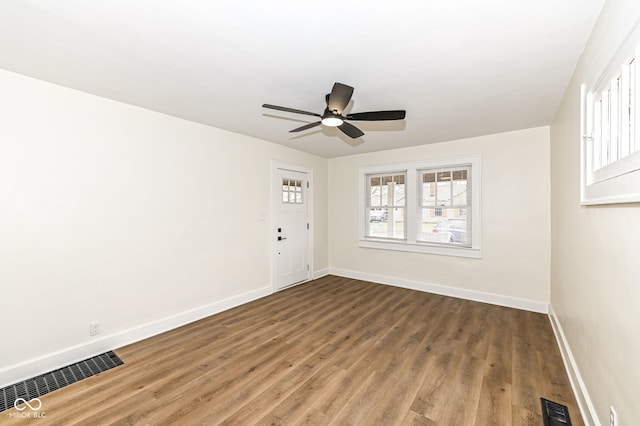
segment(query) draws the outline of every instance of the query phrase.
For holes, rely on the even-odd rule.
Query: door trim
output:
[[[314,233],[313,202],[313,192],[314,188],[313,177],[313,168],[290,164],[276,160],[271,160],[270,165],[270,196],[271,212],[269,224],[271,231],[269,235],[271,239],[271,244],[269,245],[271,252],[271,285],[274,293],[279,290],[283,290],[277,288],[277,268],[276,243],[277,237],[276,220],[277,204],[280,200],[281,194],[275,191],[276,185],[275,181],[278,169],[289,170],[306,174],[309,187],[307,191],[306,203],[307,215],[309,226],[307,254],[309,267],[306,280],[291,285],[301,284],[308,281],[313,278],[314,265],[313,238]]]

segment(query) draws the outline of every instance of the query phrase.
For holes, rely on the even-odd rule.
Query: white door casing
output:
[[[311,170],[304,168],[273,162],[272,167],[272,226],[273,250],[272,263],[274,292],[276,291],[307,280],[311,279],[311,227],[310,214],[312,202],[311,179]]]

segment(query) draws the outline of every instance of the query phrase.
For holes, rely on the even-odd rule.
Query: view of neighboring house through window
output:
[[[368,217],[366,235],[370,237],[397,239],[405,239],[405,218],[406,190],[405,186],[406,174],[402,172],[398,173],[379,175],[367,175],[368,193],[369,194],[367,207]]]
[[[417,240],[427,242],[460,244],[467,246],[471,245],[471,235],[469,228],[468,213],[470,209],[471,201],[469,186],[470,167],[466,166],[453,168],[422,170],[419,173],[421,195],[420,200],[421,216],[420,233]]]

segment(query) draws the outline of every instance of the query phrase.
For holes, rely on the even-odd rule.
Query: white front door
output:
[[[274,250],[275,261],[274,284],[276,290],[310,279],[309,256],[309,189],[307,173],[278,167],[274,175],[274,209],[275,217],[274,223],[275,227]]]

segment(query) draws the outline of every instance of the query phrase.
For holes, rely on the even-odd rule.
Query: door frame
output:
[[[291,285],[295,285],[303,283],[313,279],[314,264],[313,239],[314,224],[313,213],[313,192],[314,188],[313,179],[313,168],[287,163],[276,160],[271,160],[270,165],[270,196],[271,212],[269,224],[271,229],[269,233],[271,240],[270,248],[271,252],[271,275],[272,293],[283,289],[276,288],[277,278],[277,257],[276,253],[277,247],[276,243],[278,234],[276,224],[276,219],[278,204],[281,200],[281,193],[275,189],[281,187],[281,182],[276,182],[277,170],[282,169],[305,173],[307,177],[308,186],[306,194],[306,201],[305,205],[309,226],[307,242],[307,259],[309,267],[307,274],[307,279]]]

